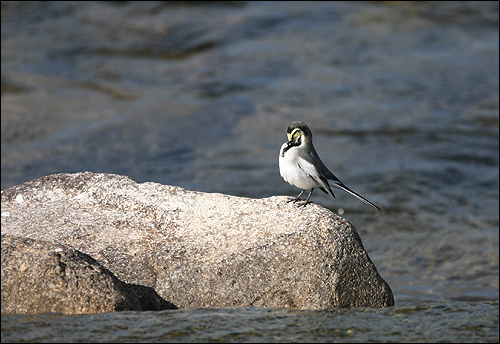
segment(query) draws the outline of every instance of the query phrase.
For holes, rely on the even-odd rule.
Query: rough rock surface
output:
[[[2,236],[1,257],[2,268],[1,273],[1,302],[2,314],[27,314],[57,312],[70,314],[85,313],[96,313],[126,310],[157,310],[162,308],[144,304],[135,294],[133,287],[128,286],[117,278],[108,270],[96,262],[93,258],[74,249],[61,245],[25,238]],[[164,303],[163,310],[169,307]]]
[[[155,183],[136,183],[128,177],[110,174],[82,172],[74,174],[56,174],[37,179],[2,191],[2,234],[47,241],[72,247],[91,256],[125,282],[154,288],[160,296],[181,308],[212,306],[217,307],[255,306],[260,307],[290,307],[308,309],[319,309],[331,307],[386,307],[395,304],[390,286],[382,278],[366,252],[355,229],[349,222],[320,206],[313,204],[298,208],[283,197],[251,199],[212,193],[201,193]]]

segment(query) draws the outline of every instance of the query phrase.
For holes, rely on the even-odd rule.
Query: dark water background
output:
[[[2,341],[313,341],[380,342],[451,341],[498,342],[499,238],[499,2],[2,2],[1,151],[1,189],[53,173],[91,171],[128,175],[137,182],[152,181],[196,190],[256,198],[278,195],[295,196],[300,191],[284,182],[278,172],[278,153],[289,121],[304,120],[312,129],[317,150],[325,163],[343,182],[384,209],[379,214],[346,193],[338,192],[336,200],[317,191],[312,200],[341,214],[355,225],[369,254],[394,293],[397,307],[382,310],[366,309],[313,311],[280,309],[198,309],[153,313],[120,313],[76,316],[50,315],[2,316]]]

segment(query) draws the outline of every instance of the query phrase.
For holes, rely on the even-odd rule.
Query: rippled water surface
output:
[[[201,309],[154,313],[128,313],[76,316],[47,315],[2,317],[2,340],[69,341],[103,341],[327,341],[329,337],[339,341],[489,341],[498,341],[499,215],[499,65],[498,2],[30,2],[2,2],[1,184],[3,189],[52,173],[90,171],[128,175],[138,182],[151,181],[195,190],[258,198],[280,195],[296,196],[299,190],[281,180],[278,170],[278,153],[289,121],[302,119],[312,128],[316,148],[323,161],[344,183],[384,209],[380,214],[340,190],[335,199],[316,191],[312,200],[341,214],[355,225],[371,258],[394,292],[397,308],[386,310],[337,310],[320,312],[246,309]]]
[[[156,342],[357,342],[498,342],[498,303],[473,303],[458,302],[454,303],[421,303],[385,309],[335,309],[319,311],[245,308],[239,309],[214,309],[210,308],[174,311],[150,312],[127,312],[107,314],[66,316],[61,315],[11,316],[2,316],[2,341],[71,342],[129,342],[133,341]]]

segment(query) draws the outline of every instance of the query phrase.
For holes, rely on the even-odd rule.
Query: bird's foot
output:
[[[299,207],[304,207],[308,204],[314,203],[312,201],[302,200],[301,199],[299,203],[297,203],[298,208]]]
[[[314,203],[312,201],[304,200],[303,200],[299,198],[292,198],[286,201],[289,203],[292,202],[298,206],[299,207],[303,207],[310,203]]]

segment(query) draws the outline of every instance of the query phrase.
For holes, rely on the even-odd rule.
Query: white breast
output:
[[[299,156],[297,147],[293,147],[286,151],[284,158],[282,155],[283,150],[288,143],[284,143],[280,149],[279,164],[280,173],[284,180],[293,185],[299,188],[306,190],[321,186],[316,183],[304,170],[309,170],[314,169],[314,166],[301,158]]]

